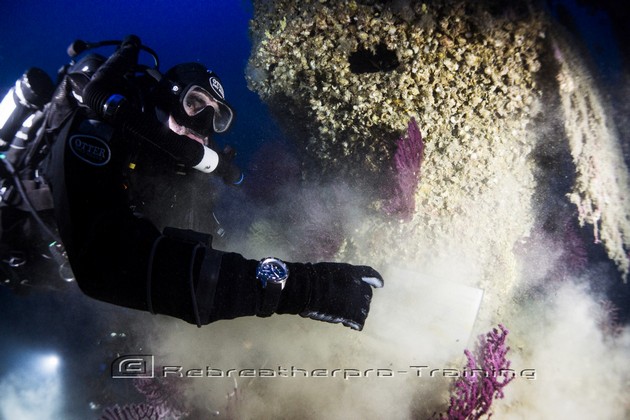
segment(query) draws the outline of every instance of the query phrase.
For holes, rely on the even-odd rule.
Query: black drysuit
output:
[[[57,224],[78,284],[83,292],[94,298],[119,305],[173,316],[198,325],[218,320],[259,314],[264,292],[255,275],[258,262],[246,259],[235,253],[226,253],[211,249],[209,235],[167,228],[162,234],[149,220],[131,211],[128,198],[126,174],[131,145],[120,127],[113,127],[96,119],[90,110],[73,99],[71,92],[89,79],[75,76],[60,84],[49,112],[57,113],[48,134],[52,148],[45,170],[53,194]],[[338,263],[323,263],[315,264],[289,263],[290,276],[280,298],[276,313],[299,314],[323,321],[342,323],[355,329],[361,329],[368,313],[372,290],[366,279],[382,281],[379,274],[371,268]]]

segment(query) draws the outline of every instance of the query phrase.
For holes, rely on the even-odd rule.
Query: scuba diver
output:
[[[383,287],[383,277],[371,267],[337,263],[296,263],[270,257],[258,261],[212,248],[212,235],[172,225],[163,206],[186,180],[168,184],[175,167],[182,171],[198,170],[196,176],[217,175],[228,185],[241,185],[244,176],[233,160],[233,149],[218,150],[211,135],[227,131],[235,118],[218,76],[198,63],[179,64],[162,75],[158,69],[157,55],[132,34],[121,42],[109,41],[93,44],[77,41],[67,50],[72,58],[94,47],[117,45],[116,51],[107,59],[93,53],[63,68],[55,90],[42,71],[31,69],[5,98],[14,108],[10,116],[0,118],[0,139],[5,143],[1,156],[3,240],[6,226],[21,225],[4,221],[6,209],[17,211],[21,224],[34,222],[50,241],[48,261],[56,261],[63,278],[75,279],[81,290],[90,297],[113,304],[175,317],[200,326],[219,320],[248,316],[268,317],[274,314],[296,314],[361,330],[368,314],[373,288]],[[141,49],[154,56],[155,66],[140,65],[138,59]],[[58,230],[49,228],[51,212]],[[143,167],[150,169],[140,176]]]

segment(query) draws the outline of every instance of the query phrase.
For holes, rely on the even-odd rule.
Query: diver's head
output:
[[[169,121],[169,127],[178,134],[187,135],[198,140],[206,139],[213,133],[222,133],[230,129],[234,116],[234,111],[226,101],[223,88],[217,75],[199,63],[186,63],[177,65],[166,72],[161,82],[160,97],[159,101],[164,110],[170,114]]]

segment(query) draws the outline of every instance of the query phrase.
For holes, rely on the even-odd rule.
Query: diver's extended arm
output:
[[[296,314],[318,320],[334,323],[339,323],[357,330],[362,330],[369,311],[373,287],[382,287],[383,281],[379,273],[369,267],[337,263],[286,263],[289,275],[283,288],[269,308],[268,304],[269,294],[257,273],[261,262],[247,259],[236,253],[226,253],[212,249],[200,241],[190,241],[188,250],[182,249],[182,239],[175,237],[170,231],[167,235],[157,238],[149,264],[147,291],[148,310],[181,318],[201,326],[219,320],[255,315],[265,317],[273,314]]]
[[[324,321],[339,323],[360,331],[367,316],[372,295],[371,286],[382,286],[382,277],[372,268],[336,263],[313,264],[287,263],[289,276],[276,304],[269,308],[264,305],[268,295],[256,273],[260,262],[246,259],[237,253],[225,253],[212,249],[205,235],[192,232],[183,233],[175,229],[167,229],[161,234],[151,222],[132,213],[128,206],[120,169],[124,151],[116,135],[107,136],[108,124],[76,116],[59,135],[52,151],[50,166],[50,178],[59,228],[78,284],[88,296],[118,305],[174,316],[194,324],[203,325],[217,320],[256,315],[267,316],[271,313],[300,315]]]
[[[172,228],[160,233],[150,221],[132,213],[125,190],[124,168],[128,165],[129,135],[141,140],[160,138],[157,147],[174,147],[183,141],[178,135],[173,136],[155,124],[154,118],[116,101],[116,94],[108,90],[112,80],[96,77],[85,89],[91,109],[78,108],[51,134],[54,138],[47,173],[53,196],[58,227],[78,284],[88,296],[119,305],[173,316],[198,325],[244,316],[268,316],[273,313],[297,314],[319,320],[343,324],[357,330],[362,329],[369,310],[373,287],[380,287],[383,283],[381,276],[372,268],[336,263],[302,264],[277,262],[279,268],[287,267],[275,289],[266,286],[261,263],[234,253],[226,253],[212,249],[207,236],[193,232],[183,232]],[[214,171],[236,183],[238,172],[220,160]],[[121,62],[107,60],[115,70]],[[55,96],[62,100],[65,91]]]
[[[215,295],[208,321],[254,315],[266,317],[272,313],[283,314],[296,314],[318,320],[334,323],[339,323],[357,330],[362,330],[369,311],[372,294],[372,287],[382,287],[383,281],[379,273],[370,267],[338,263],[286,263],[289,273],[285,286],[279,295],[276,303],[272,303],[272,309],[266,307],[267,291],[256,274],[261,262],[247,259],[236,253],[225,253],[222,257]]]

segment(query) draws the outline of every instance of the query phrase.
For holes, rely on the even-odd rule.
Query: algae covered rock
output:
[[[394,175],[396,142],[413,117],[418,122],[425,144],[422,178],[414,196],[416,212],[407,224],[381,218],[368,218],[347,237],[339,258],[387,263],[394,258],[414,266],[445,257],[472,262],[468,268],[471,284],[508,296],[519,275],[519,248],[528,241],[534,228],[543,225],[560,210],[598,228],[597,235],[623,274],[627,274],[630,238],[627,173],[613,131],[598,128],[607,126],[604,107],[588,106],[595,119],[578,109],[579,98],[593,105],[600,101],[596,86],[586,83],[588,71],[580,59],[569,62],[561,57],[579,56],[565,34],[555,28],[544,7],[533,1],[502,2],[494,1],[468,2],[456,0],[442,2],[287,0],[254,2],[254,16],[250,28],[254,47],[246,70],[249,87],[259,94],[308,159],[315,162],[322,173],[343,175],[371,193],[374,209],[384,208],[377,195]],[[567,90],[567,79],[584,88]],[[588,170],[588,162],[596,162],[597,173]],[[576,123],[585,128],[575,131]]]

